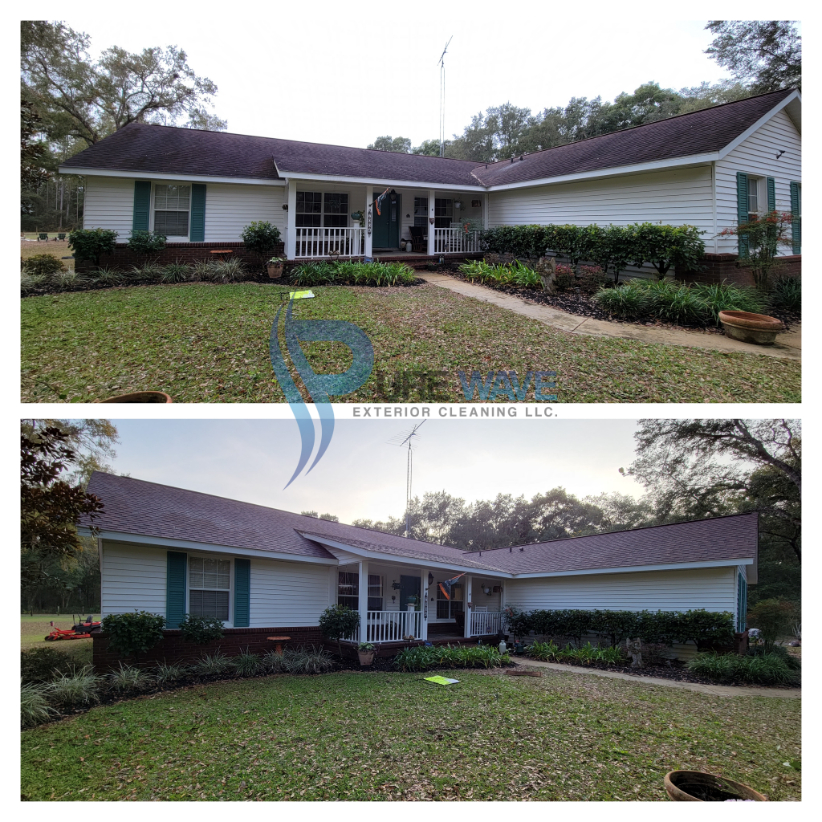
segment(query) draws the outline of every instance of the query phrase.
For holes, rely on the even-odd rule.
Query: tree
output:
[[[42,131],[42,120],[36,112],[32,103],[26,99],[21,99],[21,190],[23,194],[21,201],[21,210],[25,215],[34,212],[30,194],[49,178],[49,173],[45,166],[48,158],[48,150],[42,142],[35,140],[35,136]]]
[[[439,139],[428,139],[430,140],[425,140],[418,146],[411,149],[411,154],[433,156],[440,157],[440,143]],[[446,140],[444,144],[446,151],[451,144],[451,140]]]
[[[374,143],[368,145],[367,148],[385,151],[404,153],[411,153],[411,140],[400,136],[393,138],[390,136],[381,136],[376,139]]]
[[[205,111],[218,87],[210,80],[199,76],[189,67],[185,51],[174,46],[148,48],[133,54],[117,46],[106,49],[95,62],[89,53],[90,37],[59,22],[23,21],[21,25],[21,62],[22,80],[26,98],[32,101],[43,119],[50,139],[72,138],[80,141],[78,149],[92,144],[132,122],[156,122],[175,125],[180,117],[188,117],[188,127],[224,128],[226,124]]]
[[[715,37],[706,52],[721,66],[728,69],[736,80],[749,86],[751,94],[759,94],[784,88],[801,86],[801,38],[793,21],[770,21],[749,20],[745,21],[710,21],[706,27]]]

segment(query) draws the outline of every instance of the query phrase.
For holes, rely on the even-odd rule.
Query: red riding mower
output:
[[[89,638],[92,630],[100,627],[101,623],[92,621],[92,616],[88,615],[85,621],[75,623],[71,629],[60,629],[55,627],[52,620],[49,625],[53,628],[51,633],[44,638],[46,641],[67,640]]]

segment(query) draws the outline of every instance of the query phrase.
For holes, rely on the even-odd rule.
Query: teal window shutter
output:
[[[792,253],[796,255],[801,254],[801,199],[800,183],[791,181],[790,186],[791,212],[793,216],[792,231]]]
[[[185,614],[186,596],[187,557],[186,553],[167,551],[167,582],[166,605],[166,628],[178,628]]]
[[[149,228],[149,220],[151,189],[151,181],[135,181],[132,231],[147,231]]]
[[[205,242],[205,232],[206,184],[192,184],[191,201],[190,230],[189,238],[190,242]]]
[[[737,172],[737,195],[738,225],[748,222],[748,175],[743,172]],[[747,258],[749,254],[748,236],[738,236],[738,254],[740,258]]]
[[[737,600],[737,632],[745,632],[747,621],[747,582],[742,573],[738,573]]]
[[[771,177],[766,178],[767,188],[768,211],[771,212],[776,210],[775,185],[775,180]]]
[[[234,559],[234,627],[250,627],[250,559]]]

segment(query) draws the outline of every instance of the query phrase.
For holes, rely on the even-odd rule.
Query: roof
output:
[[[483,188],[521,183],[654,162],[660,163],[720,151],[793,93],[794,89],[784,89],[529,154],[520,159],[486,163],[273,138],[136,123],[132,123],[62,163],[61,169],[120,171],[138,175],[163,174],[278,181],[282,177],[311,174],[345,178],[364,178]]]
[[[102,531],[285,554],[318,559],[335,559],[319,540],[327,540],[381,554],[505,574],[589,572],[600,569],[755,559],[758,533],[757,514],[747,514],[559,540],[474,553],[341,523],[336,523],[250,503],[101,472],[94,472],[87,490],[101,498],[105,509],[93,523]]]

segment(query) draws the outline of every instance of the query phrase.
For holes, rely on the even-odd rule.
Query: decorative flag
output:
[[[466,574],[462,573],[457,576],[439,584],[439,587],[443,594],[446,600],[450,601],[451,597],[450,595],[451,589],[458,579]]]
[[[374,204],[378,215],[381,216],[381,212],[380,207],[381,203],[388,193],[390,189],[390,187],[377,197]]]

